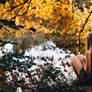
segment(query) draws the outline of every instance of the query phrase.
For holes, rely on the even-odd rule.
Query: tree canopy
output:
[[[34,32],[38,31],[43,32],[49,34],[58,38],[60,37],[60,39],[65,40],[64,43],[71,44],[66,41],[70,39],[70,40],[74,42],[70,42],[73,43],[75,42],[72,40],[76,40],[76,44],[78,44],[78,36],[80,32],[83,28],[84,31],[82,33],[82,38],[88,31],[92,30],[91,21],[92,21],[92,17],[91,12],[92,12],[91,7],[92,1],[90,0],[54,0],[1,0],[0,3],[0,28],[2,31],[3,29],[2,34],[4,34],[8,32],[9,35],[10,29],[7,28],[3,26],[7,26],[10,27],[14,29],[14,31],[12,31],[12,34],[16,33],[17,36],[18,34],[16,30],[24,29],[21,31],[20,30],[20,35],[22,35],[24,34],[23,30],[26,30],[29,32],[28,30],[30,30]],[[9,30],[6,32],[3,30]],[[88,18],[89,14],[91,16]],[[61,43],[60,45],[65,45]],[[88,21],[85,20],[89,19],[88,20]],[[2,35],[1,37],[3,37]],[[60,42],[62,42],[61,40]],[[85,23],[86,22],[88,23]],[[86,24],[88,25],[85,25]]]

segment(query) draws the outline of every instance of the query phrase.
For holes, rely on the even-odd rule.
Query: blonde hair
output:
[[[92,32],[90,32],[89,34],[88,32],[86,44],[87,50],[91,50],[90,49],[92,50]]]

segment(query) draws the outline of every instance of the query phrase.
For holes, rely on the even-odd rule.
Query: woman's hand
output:
[[[87,63],[86,58],[82,57],[84,56],[78,55],[77,56],[82,64],[85,71],[87,70]]]

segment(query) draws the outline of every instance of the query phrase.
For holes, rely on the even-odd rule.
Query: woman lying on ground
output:
[[[84,82],[82,83],[86,84],[84,83],[88,84],[86,83],[91,82],[90,84],[92,84],[92,37],[92,33],[90,33],[87,35],[87,39],[86,46],[87,47],[85,57],[83,57],[79,55],[71,57],[71,60],[74,70],[78,77],[80,82]]]

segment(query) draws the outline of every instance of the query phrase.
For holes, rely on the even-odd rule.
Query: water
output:
[[[35,72],[30,73],[34,75],[35,74],[37,69],[42,70],[41,67],[45,67],[46,64],[49,63],[47,64],[52,64],[54,68],[57,67],[59,67],[62,73],[64,74],[68,81],[66,82],[70,82],[75,79],[76,79],[76,75],[74,71],[73,72],[73,67],[71,65],[70,57],[75,55],[73,54],[69,51],[67,49],[67,52],[62,49],[60,49],[57,47],[56,47],[55,43],[51,42],[53,41],[48,41],[43,43],[42,43],[39,45],[32,48],[27,49],[24,55],[25,56],[29,56],[32,61],[33,62],[37,64],[35,65],[34,65],[30,68],[28,68],[28,70],[29,72],[33,70]],[[13,54],[13,45],[9,44],[7,44],[2,48],[0,48],[1,49],[3,49],[0,51],[0,55],[1,57],[5,54],[3,53],[7,53],[12,52]],[[25,78],[25,83],[27,84],[29,83],[29,79],[25,77],[27,76],[27,74],[22,72],[20,72],[17,70],[13,70],[12,72],[13,74],[17,74],[18,75],[17,78],[19,80],[23,78],[24,80]],[[13,78],[12,78],[10,73],[9,72],[6,74],[10,76],[8,77],[10,77],[8,81],[10,82],[11,80],[13,83]],[[16,92],[22,92],[22,89],[19,87],[18,87]],[[27,61],[24,59],[19,59],[20,63],[21,62]],[[35,77],[38,80],[40,80],[38,76],[36,74]],[[17,60],[16,57],[15,59]]]

